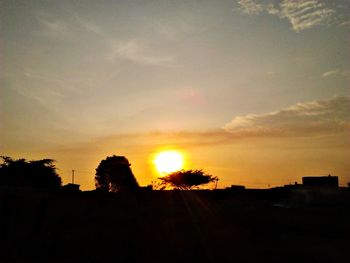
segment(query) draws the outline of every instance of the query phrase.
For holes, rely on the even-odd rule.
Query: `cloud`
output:
[[[64,22],[60,20],[47,19],[39,16],[38,21],[46,28],[47,32],[45,33],[53,33],[66,34],[69,30],[69,29],[68,25]]]
[[[37,16],[38,21],[42,27],[39,33],[47,36],[66,41],[73,39],[78,40],[80,39],[79,35],[88,33],[95,35],[95,39],[99,39],[106,44],[109,54],[106,56],[111,60],[122,59],[131,61],[138,64],[154,66],[175,66],[175,56],[164,54],[160,54],[158,49],[152,46],[158,44],[150,38],[142,39],[132,39],[126,40],[120,39],[116,40],[114,36],[110,34],[99,25],[93,21],[81,16],[77,14],[67,17],[67,19],[63,20],[51,14],[43,12],[39,12]],[[185,27],[183,25],[179,31],[185,31]]]
[[[317,0],[301,1],[286,0],[281,3],[280,8],[281,6],[281,12],[280,16],[288,19],[292,25],[293,30],[297,32],[314,27],[314,26],[322,24],[330,24],[330,19],[335,11],[325,6],[325,4]]]
[[[240,4],[241,10],[244,14],[255,15],[262,13],[265,9],[265,5],[257,1],[251,0],[239,0],[238,2],[239,6]]]
[[[104,37],[108,37],[106,33],[101,29],[101,27],[94,23],[90,21],[86,20],[81,17],[77,15],[75,15],[75,18],[78,24],[84,29],[89,32],[91,32],[99,36]]]
[[[160,131],[118,134],[92,139],[85,143],[72,144],[68,147],[63,147],[60,151],[77,152],[87,152],[102,153],[119,149],[127,149],[131,152],[136,153],[149,153],[150,149],[154,149],[172,146],[178,147],[182,149],[191,149],[201,147],[216,147],[222,145],[230,145],[239,143],[246,139],[258,138],[265,139],[306,139],[306,142],[310,139],[314,138],[317,145],[326,144],[325,135],[336,140],[330,140],[332,145],[348,147],[349,140],[344,141],[348,136],[350,129],[350,97],[336,97],[331,99],[299,103],[284,109],[269,113],[261,114],[253,114],[236,117],[222,128],[200,131]]]
[[[64,19],[49,13],[40,11],[37,15],[37,20],[42,27],[40,33],[45,35],[54,36],[57,38],[62,37],[66,38],[70,38],[74,37],[78,34],[85,33],[91,33],[99,37],[104,39],[109,40],[108,34],[103,31],[99,25],[76,14],[68,16]]]
[[[304,30],[312,28],[319,25],[329,25],[340,19],[335,17],[336,15],[336,11],[334,7],[327,6],[325,2],[320,0],[308,0],[304,1],[298,0],[281,0],[272,2],[268,0],[239,0],[238,2],[240,9],[243,14],[255,15],[262,14],[268,14],[277,16],[282,19],[287,19],[295,32],[300,32]],[[340,25],[344,23],[344,21],[338,21]]]
[[[323,100],[299,103],[284,109],[273,112],[262,114],[252,114],[244,116],[240,116],[236,117],[224,126],[225,130],[237,136],[300,136],[304,137],[335,134],[341,132],[348,132],[350,129],[350,97],[338,97],[327,100]]]
[[[350,20],[346,21],[344,21],[339,24],[341,26],[349,26],[350,24]]]
[[[329,71],[323,73],[322,76],[323,77],[327,77],[338,74],[339,72],[339,70],[337,69]]]
[[[110,59],[115,60],[113,59],[120,58],[125,59],[139,64],[155,66],[170,66],[174,64],[175,60],[173,56],[167,56],[162,55],[152,54],[146,49],[147,45],[141,41],[135,40],[131,40],[126,42],[114,44],[112,47],[112,53]]]
[[[342,71],[338,69],[333,69],[335,70],[331,70],[323,73],[322,76],[324,78],[334,76],[350,76],[350,71]]]

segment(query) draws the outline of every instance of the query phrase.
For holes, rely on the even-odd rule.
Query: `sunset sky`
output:
[[[65,184],[70,182],[71,169],[76,169],[76,181],[84,190],[93,189],[95,169],[101,160],[112,154],[126,156],[139,183],[146,186],[158,176],[153,163],[154,156],[161,150],[177,150],[185,154],[185,169],[201,169],[220,178],[219,187],[241,184],[253,188],[264,188],[297,182],[305,175],[339,175],[341,186],[350,181],[350,26],[350,1],[297,0],[183,1],[158,0],[92,1],[74,1],[0,0],[0,154],[17,158],[37,159],[44,158],[54,159]]]

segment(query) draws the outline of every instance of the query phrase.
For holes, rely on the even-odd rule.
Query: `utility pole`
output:
[[[74,180],[75,170],[73,168],[72,173],[72,184],[74,184]]]

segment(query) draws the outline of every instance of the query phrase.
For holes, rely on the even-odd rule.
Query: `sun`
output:
[[[175,151],[163,151],[156,155],[155,160],[154,158],[154,163],[157,170],[161,175],[163,175],[180,170],[183,168],[183,163],[184,163],[183,159],[183,155],[179,152]]]

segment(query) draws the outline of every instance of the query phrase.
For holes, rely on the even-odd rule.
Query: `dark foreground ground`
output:
[[[139,192],[132,194],[108,194],[102,195],[94,192],[72,193],[51,193],[4,189],[0,189],[0,262],[173,262],[349,262],[350,254],[350,191],[346,189],[334,192],[287,191],[283,190],[251,190],[242,192],[218,191],[194,191],[190,192],[170,191]]]

